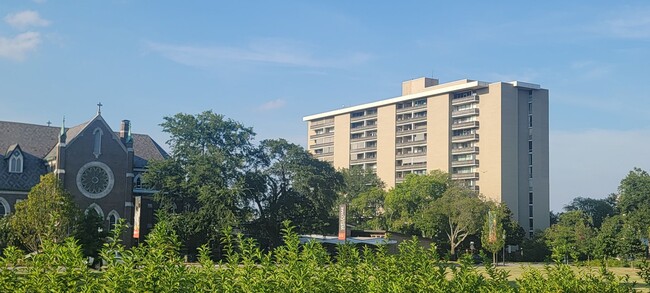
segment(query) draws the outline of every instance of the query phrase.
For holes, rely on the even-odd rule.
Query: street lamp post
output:
[[[502,257],[503,255],[503,264],[505,267],[505,249],[506,241],[505,241],[506,239],[505,230],[502,236],[504,241],[502,242],[504,243],[503,246],[502,251],[503,249]]]

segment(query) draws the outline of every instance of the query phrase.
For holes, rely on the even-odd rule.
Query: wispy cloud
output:
[[[5,22],[11,26],[18,29],[26,29],[32,27],[44,27],[49,25],[51,23],[48,20],[41,18],[38,12],[31,10],[26,10],[20,12],[8,14],[4,19]]]
[[[627,39],[646,39],[650,38],[650,6],[629,7],[612,11],[610,15],[603,20],[591,26],[587,30],[589,32],[616,38]]]
[[[217,45],[213,46],[203,46],[168,44],[153,42],[146,42],[145,46],[150,50],[158,53],[164,57],[181,64],[198,67],[210,67],[227,62],[245,62],[264,63],[277,65],[303,67],[342,67],[354,64],[362,63],[370,59],[370,55],[365,53],[354,53],[346,56],[330,57],[321,57],[306,49],[304,44],[288,40],[266,39],[256,41],[242,47]]]
[[[19,61],[24,60],[27,53],[36,49],[41,42],[41,35],[37,32],[26,32],[18,35],[13,38],[6,38],[0,36],[0,58],[4,58]]]
[[[257,108],[260,111],[269,111],[281,108],[285,106],[286,102],[285,100],[281,99],[274,99],[276,100],[269,101],[265,103],[264,103]]]

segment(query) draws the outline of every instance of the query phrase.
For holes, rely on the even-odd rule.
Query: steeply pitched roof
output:
[[[149,160],[161,160],[166,159],[170,156],[148,135],[142,134],[132,134],[133,139],[134,157],[134,168],[141,168],[145,167]]]
[[[13,144],[19,144],[23,152],[28,153],[40,158],[43,158],[57,142],[58,138],[59,128],[24,123],[0,121],[0,149],[3,153]]]

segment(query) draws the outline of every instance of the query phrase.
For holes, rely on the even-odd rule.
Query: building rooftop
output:
[[[458,91],[475,89],[487,87],[491,83],[487,82],[466,79],[439,84],[435,79],[420,78],[410,81],[405,81],[404,84],[414,82],[418,82],[422,83],[420,91],[374,102],[366,103],[354,106],[333,110],[326,112],[311,115],[303,117],[303,121],[309,121],[338,115],[365,109],[383,106],[419,98]],[[506,82],[516,87],[535,89],[539,89],[542,87],[536,84],[518,81]]]

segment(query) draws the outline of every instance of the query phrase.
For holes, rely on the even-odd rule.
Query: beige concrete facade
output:
[[[402,83],[402,96],[308,116],[302,119],[308,122],[309,138],[308,149],[318,158],[332,162],[336,168],[347,168],[356,166],[373,169],[389,188],[401,182],[407,174],[424,174],[432,170],[439,169],[450,173],[453,179],[495,201],[507,203],[519,224],[529,232],[549,227],[548,104],[548,91],[535,84],[519,82],[500,82],[490,83],[465,79],[441,84],[436,79],[420,78]]]

